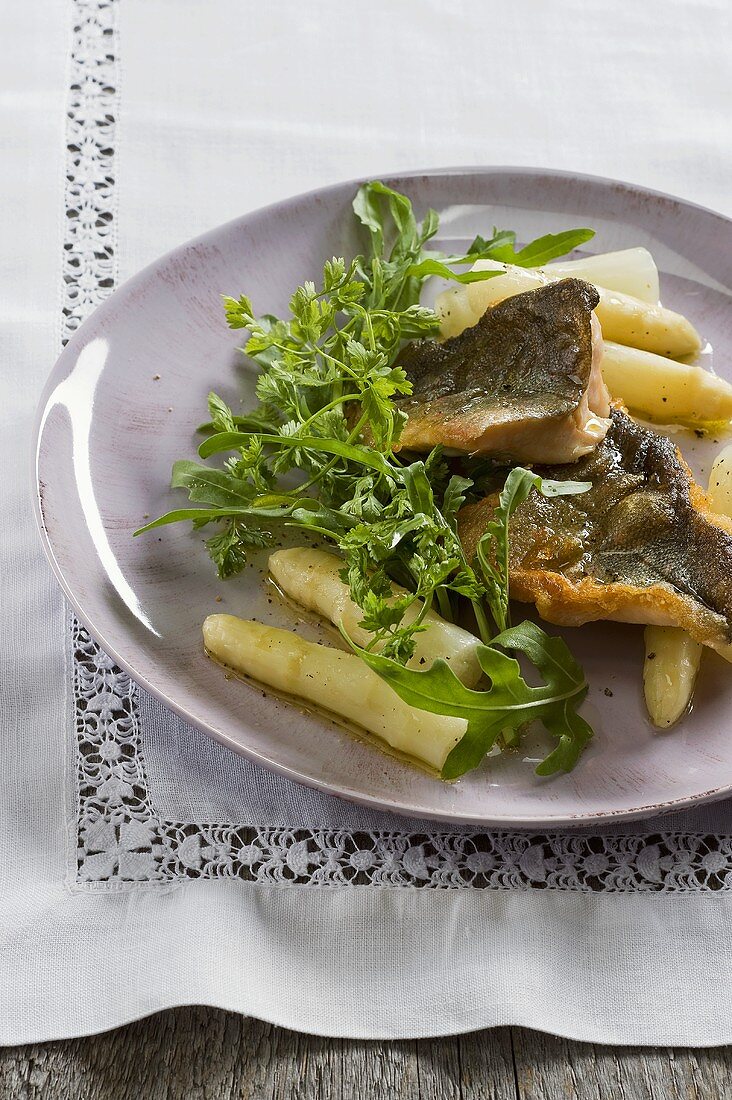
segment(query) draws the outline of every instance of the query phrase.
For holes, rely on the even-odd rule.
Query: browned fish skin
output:
[[[440,443],[453,452],[495,455],[500,458],[523,462],[568,462],[592,450],[603,437],[608,426],[609,398],[600,373],[602,343],[599,326],[592,312],[599,299],[595,288],[579,279],[566,279],[506,300],[488,310],[476,325],[442,344],[429,340],[414,341],[406,347],[398,359],[413,385],[413,394],[399,405],[410,416],[401,437],[400,446],[425,452]]]
[[[693,638],[732,659],[732,522],[711,512],[705,495],[695,482],[673,442],[635,423],[621,408],[612,410],[612,426],[598,450],[575,465],[537,470],[548,477],[591,481],[594,487],[583,495],[547,499],[534,492],[516,511],[510,525],[510,584],[512,597],[536,604],[541,615],[552,622],[574,626],[591,620],[606,619],[684,627]],[[462,509],[459,518],[461,540],[471,556],[493,510],[495,498]]]

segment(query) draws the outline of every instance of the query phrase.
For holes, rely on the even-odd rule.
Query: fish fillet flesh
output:
[[[546,498],[534,492],[516,509],[509,528],[509,568],[511,597],[535,604],[544,619],[564,626],[602,619],[681,627],[694,639],[732,660],[732,521],[711,511],[706,495],[696,484],[673,442],[635,423],[621,407],[612,408],[611,427],[597,451],[573,465],[536,471],[552,478],[590,481],[593,488],[581,495]],[[496,504],[495,495],[460,510],[459,534],[471,558]]]
[[[400,447],[425,452],[442,443],[447,452],[489,455],[509,461],[555,463],[571,462],[592,451],[608,431],[610,399],[601,375],[602,335],[593,311],[598,299],[596,288],[578,279],[566,279],[508,299],[488,309],[475,325],[444,343],[423,339],[407,345],[397,361],[413,384],[413,394],[398,403],[409,416],[400,439]]]

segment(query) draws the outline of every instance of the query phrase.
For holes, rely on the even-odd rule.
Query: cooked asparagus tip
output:
[[[374,672],[356,655],[306,641],[292,632],[222,614],[208,616],[203,625],[204,644],[208,653],[226,667],[282,692],[299,698],[361,727],[380,738],[394,749],[423,762],[439,772],[449,753],[464,735],[468,723],[462,719],[435,715],[409,706]]]
[[[359,624],[364,612],[351,600],[349,587],[341,579],[339,574],[344,564],[335,555],[316,549],[298,547],[276,551],[269,557],[269,571],[278,588],[294,602],[332,622],[337,627],[342,624],[347,634],[359,645],[366,646],[373,636]],[[480,639],[460,627],[448,622],[432,610],[423,618],[426,629],[415,636],[416,648],[409,667],[429,668],[438,657],[446,660],[460,680],[468,687],[475,687],[483,674],[476,655]],[[412,623],[422,609],[422,602],[418,600],[406,612],[404,623]],[[394,585],[394,596],[404,594],[404,590]]]
[[[611,396],[622,399],[631,412],[661,424],[677,423],[691,425],[715,424],[732,419],[732,384],[700,367],[677,362],[658,355],[605,340],[603,349],[602,374]]]
[[[644,636],[646,657],[644,665],[643,680],[644,694],[649,715],[654,725],[661,729],[668,729],[684,715],[692,697],[703,648],[682,629],[674,627],[646,626]]]

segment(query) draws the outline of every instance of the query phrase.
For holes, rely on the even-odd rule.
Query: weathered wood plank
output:
[[[460,1058],[459,1040],[455,1036],[450,1038],[431,1040],[419,1040],[416,1045],[418,1084],[418,1097],[422,1100],[462,1100],[462,1076]]]
[[[416,1100],[420,1096],[417,1046],[415,1042],[378,1043],[331,1040],[291,1032],[233,1014],[195,1006],[163,1013],[112,1032],[84,1039],[0,1049],[0,1097],[4,1100],[230,1100],[357,1100],[371,1096],[391,1100]]]
[[[576,1043],[520,1029],[501,1028],[453,1038],[386,1043],[323,1039],[291,1032],[226,1012],[197,1007],[166,1012],[106,1034],[90,1038],[0,1050],[0,1097],[4,1100],[314,1100],[513,1100],[580,1100],[590,1097],[634,1100],[717,1100],[732,1095],[732,1049],[694,1050],[615,1048]]]
[[[517,1095],[511,1028],[503,1027],[468,1034],[459,1037],[461,1077],[461,1100],[516,1100]]]
[[[623,1100],[715,1100],[732,1096],[732,1052],[731,1048],[687,1049],[611,1047],[574,1042],[518,1028],[513,1030],[514,1052],[520,1100],[565,1100],[576,1097],[619,1098]]]

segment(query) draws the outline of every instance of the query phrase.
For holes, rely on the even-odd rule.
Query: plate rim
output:
[[[396,170],[356,177],[295,193],[225,221],[161,254],[121,283],[89,314],[63,347],[48,376],[39,397],[31,432],[31,476],[34,520],[46,558],[75,615],[103,650],[141,687],[178,716],[224,746],[269,771],[301,785],[363,807],[412,819],[436,821],[446,825],[468,825],[511,830],[573,828],[641,819],[719,801],[732,794],[732,782],[695,794],[624,809],[536,815],[522,814],[520,818],[456,812],[449,814],[388,799],[309,777],[238,742],[195,715],[150,681],[145,673],[136,669],[134,660],[125,657],[94,622],[75,593],[55,552],[53,541],[45,524],[39,465],[42,435],[49,398],[64,376],[65,363],[78,344],[83,344],[91,321],[103,315],[123,292],[131,292],[155,271],[185,251],[248,221],[272,216],[278,210],[309,198],[330,196],[349,188],[355,189],[368,180],[381,179],[392,182],[465,175],[489,176],[514,175],[549,177],[619,189],[626,193],[697,211],[718,220],[726,227],[732,226],[732,217],[674,194],[606,176],[538,166],[486,165],[455,165],[424,169]]]

